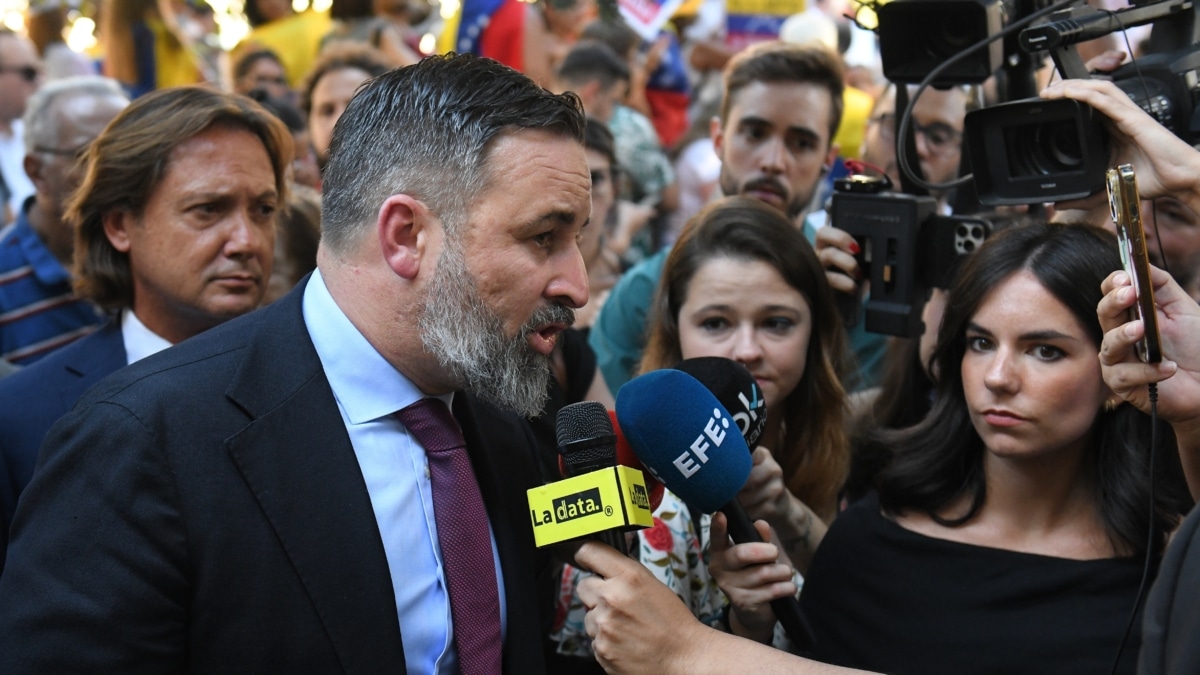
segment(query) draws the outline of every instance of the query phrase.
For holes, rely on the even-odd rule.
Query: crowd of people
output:
[[[906,186],[897,161],[899,107],[916,90],[888,83],[851,43],[867,39],[832,1],[791,18],[778,33],[746,46],[721,38],[723,1],[690,2],[651,40],[588,0],[464,3],[443,34],[444,55],[418,36],[430,9],[421,2],[334,2],[331,12],[297,11],[277,0],[248,1],[249,36],[229,55],[204,40],[204,4],[115,0],[106,18],[101,62],[0,29],[0,672],[118,671],[511,673],[938,672],[1196,672],[1200,471],[1200,154],[1103,79],[1054,81],[1040,96],[1084,102],[1106,117],[1113,163],[1133,163],[1142,193],[1164,362],[1143,363],[1133,345],[1144,333],[1104,196],[993,215],[996,230],[917,306],[924,334],[888,338],[849,318],[870,297],[861,242],[829,218],[832,182],[851,172]],[[536,548],[524,491],[561,477],[555,416],[581,400],[614,407],[619,388],[638,375],[715,355],[743,365],[761,391],[766,420],[738,499],[764,541],[733,543],[728,522],[665,490],[649,528],[626,534],[626,544]],[[995,94],[989,85],[926,90],[911,105],[915,169],[934,185],[952,181],[964,165],[964,116]],[[811,635],[801,639],[778,622],[771,603],[796,598]],[[1130,56],[1097,47],[1089,66],[1110,71]],[[943,214],[967,204],[948,186],[931,194]]]

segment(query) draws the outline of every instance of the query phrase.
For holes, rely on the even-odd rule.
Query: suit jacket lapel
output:
[[[59,392],[61,409],[65,411],[70,410],[87,389],[104,377],[126,366],[127,356],[120,327],[119,317],[113,317],[108,321],[94,334],[82,339],[87,341],[85,349],[77,350],[71,354],[72,358],[62,366],[71,377],[60,378]]]
[[[262,322],[263,329],[250,340],[243,366],[226,394],[254,420],[244,430],[227,440],[228,450],[259,503],[312,600],[346,672],[404,672],[405,666],[394,594],[385,552],[366,486],[335,401],[304,324],[301,309],[302,285],[295,291],[263,311],[275,314]]]

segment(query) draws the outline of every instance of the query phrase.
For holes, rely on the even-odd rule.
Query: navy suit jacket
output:
[[[12,529],[7,568],[0,580],[0,672],[404,673],[405,667],[397,610],[385,552],[363,476],[301,313],[301,288],[271,306],[225,324],[121,370],[94,387],[49,433],[34,479],[22,497]],[[543,632],[551,600],[541,594],[552,570],[548,556],[535,548],[523,490],[537,484],[532,435],[526,422],[461,393],[455,396],[454,414],[462,427],[495,535],[504,576],[508,618],[503,660],[505,673],[544,673]]]
[[[127,357],[118,319],[114,317],[97,331],[0,380],[0,520],[0,575],[3,571],[8,528],[11,523],[19,496],[32,477],[39,449],[48,431],[57,420],[70,410],[88,388],[109,374],[126,365]]]

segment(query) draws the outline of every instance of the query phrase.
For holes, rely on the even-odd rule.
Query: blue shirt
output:
[[[302,308],[305,324],[329,382],[364,477],[385,550],[395,596],[407,671],[412,674],[432,673],[455,674],[459,671],[452,629],[452,621],[434,515],[430,476],[424,449],[392,414],[426,395],[384,359],[348,319],[330,295],[319,270],[314,271],[304,291]],[[493,533],[492,550],[500,597],[502,635],[506,632],[504,585]]]
[[[0,357],[13,363],[27,365],[95,330],[104,320],[104,316],[90,303],[80,298],[72,291],[70,274],[56,259],[33,229],[27,218],[28,202],[14,223],[0,232]]]

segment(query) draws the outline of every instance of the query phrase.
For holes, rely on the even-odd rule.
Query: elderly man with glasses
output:
[[[15,218],[22,204],[34,191],[33,185],[26,176],[22,167],[24,154],[22,125],[21,118],[25,111],[27,101],[37,88],[41,78],[41,65],[33,42],[0,25],[0,179],[5,188],[6,203],[0,205],[0,227]]]
[[[110,121],[129,103],[116,81],[94,76],[59,79],[42,87],[28,99],[24,119],[23,175],[30,179],[36,191],[17,214],[16,222],[0,234],[0,358],[24,366],[94,330],[104,318],[91,303],[79,298],[72,289],[71,267],[74,248],[74,229],[63,219],[67,201],[83,177],[79,158]]]

